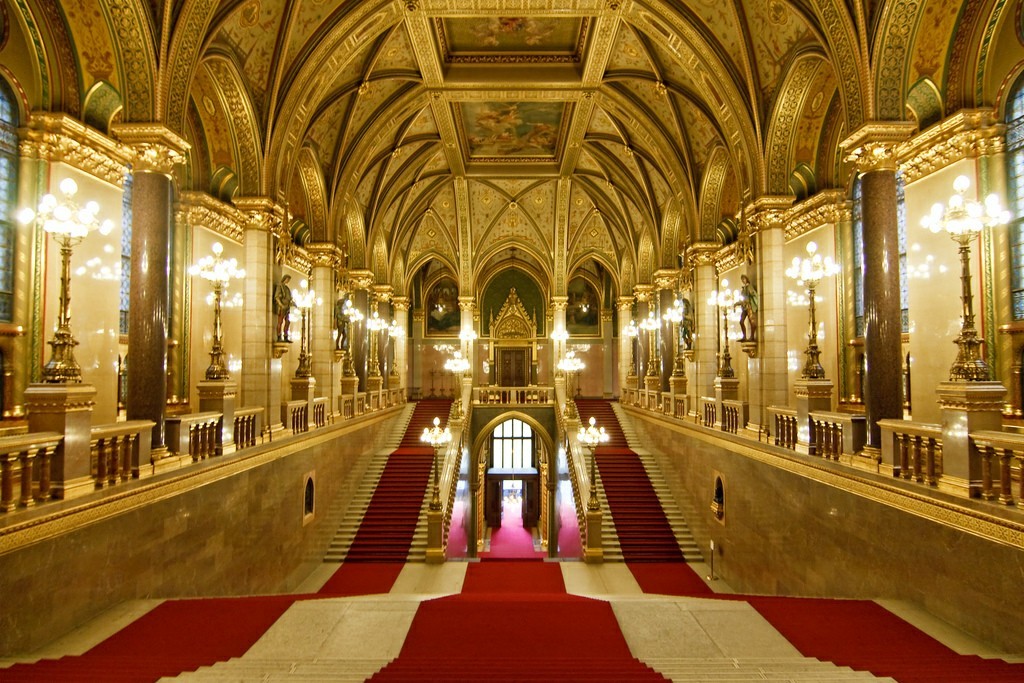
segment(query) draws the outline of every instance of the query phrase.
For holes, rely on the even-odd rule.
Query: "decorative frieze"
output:
[[[890,121],[865,123],[839,145],[847,153],[846,160],[854,164],[859,173],[887,170],[893,171],[897,170],[899,145],[909,139],[916,129],[916,124],[912,122]]]
[[[335,244],[330,242],[314,242],[306,245],[305,248],[307,252],[311,267],[319,267],[328,268],[334,271],[338,271],[344,267],[345,259],[345,255],[343,250]]]
[[[793,206],[784,216],[785,236],[787,241],[804,234],[824,225],[834,225],[851,219],[851,206],[842,190],[825,190]]]
[[[21,140],[19,150],[22,157],[50,162],[62,162],[94,177],[122,188],[128,162],[131,157],[131,150],[106,136],[63,113],[52,113],[38,112],[31,115],[28,127],[20,131]]]
[[[193,227],[198,226],[205,227],[221,237],[239,244],[243,244],[244,234],[243,226],[246,222],[246,216],[241,211],[230,205],[220,201],[206,193],[202,192],[188,191],[181,194],[176,213],[182,217],[186,224]]]
[[[1001,153],[1005,147],[1005,125],[997,120],[994,110],[962,110],[900,145],[898,149],[899,167],[903,171],[905,183],[911,183],[958,161]]]
[[[190,148],[190,144],[178,135],[162,124],[154,123],[125,123],[112,125],[111,131],[121,142],[129,147],[132,153],[133,171],[138,172],[153,172],[171,176],[175,165],[185,161],[185,155]]]

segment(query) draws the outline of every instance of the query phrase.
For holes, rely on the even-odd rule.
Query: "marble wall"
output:
[[[262,451],[278,451],[280,456],[235,476],[216,480],[13,552],[0,555],[0,590],[4,605],[0,613],[0,654],[28,653],[124,601],[132,599],[270,593],[291,590],[320,562],[340,519],[328,519],[328,510],[344,510],[355,491],[366,464],[360,456],[378,447],[382,436],[390,433],[397,410],[353,425],[329,427],[337,436],[308,448],[297,447],[293,440],[284,440],[247,452],[246,458]],[[305,481],[311,474],[316,485],[315,516],[311,524],[303,515]]]
[[[1024,596],[1019,589],[1019,578],[1024,568],[1024,554],[1017,548],[999,544],[761,462],[744,455],[735,437],[708,437],[708,432],[687,427],[669,428],[638,411],[629,410],[641,438],[654,451],[666,454],[658,459],[678,501],[697,512],[687,520],[701,549],[715,541],[715,572],[739,592],[864,599],[888,598],[909,601],[988,643],[1012,652],[1024,651],[1024,634],[1019,619],[1024,609]],[[725,517],[722,524],[713,518],[710,508],[716,475],[725,483]]]

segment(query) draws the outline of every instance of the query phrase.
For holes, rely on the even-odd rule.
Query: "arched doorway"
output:
[[[541,510],[539,470],[537,466],[536,444],[531,426],[516,418],[510,418],[497,425],[490,437],[488,459],[485,475],[485,494],[484,507],[486,524],[493,529],[507,525],[530,529],[537,526]]]

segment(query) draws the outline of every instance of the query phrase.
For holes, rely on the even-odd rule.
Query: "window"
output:
[[[1009,227],[1010,253],[1011,306],[1013,320],[1024,320],[1024,76],[1020,76],[1015,84],[1007,111],[1007,162],[1009,181],[1011,222]]]
[[[533,469],[533,440],[531,427],[518,419],[509,419],[497,426],[492,435],[492,468],[507,470]]]
[[[864,337],[864,254],[862,196],[861,181],[859,177],[854,182],[854,192],[852,212],[854,268],[855,337]],[[907,254],[907,238],[905,184],[902,173],[897,171],[897,232],[901,319],[901,332],[909,332],[908,277],[906,264]]]
[[[0,79],[0,321],[11,322],[13,317],[14,249],[15,230],[13,221],[16,209],[18,179],[17,174],[18,163],[17,156],[17,113],[14,96],[7,83]]]
[[[122,210],[121,261],[120,299],[119,310],[119,331],[121,335],[128,335],[131,257],[132,223],[132,199],[133,177],[130,169],[125,178],[123,187]]]

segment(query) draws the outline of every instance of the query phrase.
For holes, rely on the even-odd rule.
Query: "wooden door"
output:
[[[493,528],[501,527],[502,515],[503,496],[502,487],[502,479],[499,477],[491,477],[487,477],[485,495],[485,515],[487,525]]]
[[[498,386],[522,387],[528,385],[529,351],[525,348],[504,348],[498,350]]]
[[[524,527],[529,528],[536,526],[540,517],[540,496],[539,475],[529,475],[524,477],[523,496],[523,513]]]

